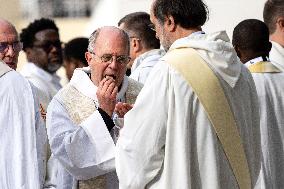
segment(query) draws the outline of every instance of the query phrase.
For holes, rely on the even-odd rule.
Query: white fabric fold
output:
[[[173,189],[204,188],[217,189],[224,188],[237,189],[238,186],[228,161],[217,136],[200,101],[185,79],[162,58],[152,70],[132,109],[125,115],[124,126],[121,130],[119,139],[116,145],[116,170],[118,175],[120,188],[127,189],[141,189],[145,188],[162,189]],[[258,99],[252,77],[247,68],[238,62],[236,54],[225,33],[220,32],[211,34],[204,34],[198,33],[176,41],[170,48],[191,47],[198,51],[217,75],[235,117],[247,158],[253,187],[256,187],[261,164]]]
[[[43,146],[46,141],[39,141],[46,139],[46,136],[37,136],[37,134],[43,127],[43,131],[45,131],[44,125],[38,124],[37,116],[40,116],[35,102],[32,89],[28,81],[14,71],[11,71],[1,77],[0,78],[0,84],[1,88],[0,93],[0,141],[1,145],[0,152],[0,188],[11,189],[27,189],[36,188],[34,189],[42,188],[45,171],[44,164],[45,164],[44,155],[44,151]]]
[[[273,64],[283,71],[284,71],[284,48],[279,44],[273,41],[271,41],[272,45],[272,49],[271,49],[269,57],[272,62],[272,64]]]
[[[153,49],[151,50],[146,52],[139,56],[135,59],[133,64],[131,68],[131,73],[130,78],[131,78],[139,82],[144,84],[150,72],[154,66],[165,53],[165,51],[161,49]]]
[[[176,48],[187,47],[194,48],[200,55],[210,66],[213,70],[217,72],[231,87],[234,87],[239,77],[241,70],[241,64],[239,61],[232,45],[230,42],[229,38],[225,31],[219,31],[221,32],[216,32],[209,34],[199,33],[190,35],[184,38],[179,39],[171,45],[170,50]]]

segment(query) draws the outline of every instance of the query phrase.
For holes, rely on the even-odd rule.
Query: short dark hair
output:
[[[88,66],[88,64],[85,58],[85,52],[87,51],[88,45],[88,38],[82,37],[78,37],[80,38],[75,38],[67,42],[64,47],[63,51],[63,55],[64,59],[69,60],[72,58],[79,60],[86,66]]]
[[[268,55],[269,51],[270,51],[271,45],[269,41],[269,32],[268,28],[265,23],[259,20],[255,19],[246,19],[248,20],[244,20],[241,22],[234,28],[233,33],[233,37],[232,42],[234,46],[239,48],[242,50],[249,50],[255,53],[264,53]]]
[[[265,4],[263,13],[263,17],[264,21],[267,25],[269,29],[270,33],[271,34],[275,32],[276,26],[276,20],[280,17],[284,17],[284,1],[282,0],[268,0]]]
[[[153,4],[153,11],[154,15],[158,20],[160,23],[164,23],[165,21],[166,16],[173,16],[175,23],[180,25],[182,27],[187,29],[191,28],[195,28],[204,25],[208,18],[208,14],[209,12],[207,7],[203,2],[202,0],[156,0]]]
[[[151,26],[150,16],[148,13],[144,12],[136,12],[125,15],[118,23],[118,27],[119,26],[123,23],[128,33],[134,33],[135,37],[136,37],[140,38],[142,42],[148,50],[149,49],[159,49],[160,47],[160,41],[156,38],[156,34],[154,30],[151,29],[150,24]]]
[[[56,31],[58,34],[59,30],[54,21],[50,19],[46,18],[40,18],[42,19],[35,20],[26,27],[27,28],[22,29],[22,31],[20,35],[20,40],[23,44],[23,50],[24,50],[28,47],[33,47],[33,44],[35,40],[35,34],[40,31],[47,29],[52,29]]]

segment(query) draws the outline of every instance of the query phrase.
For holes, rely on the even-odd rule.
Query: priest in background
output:
[[[254,79],[259,99],[260,107],[260,117],[261,145],[263,157],[262,160],[261,188],[269,188],[273,189],[282,188],[284,185],[284,149],[283,145],[284,141],[284,101],[283,97],[284,91],[284,73],[277,67],[272,62],[269,57],[269,52],[271,48],[271,42],[269,42],[269,32],[267,26],[262,21],[254,19],[250,19],[240,22],[234,29],[232,42],[240,59],[243,63],[251,72]]]
[[[45,126],[43,119],[45,115],[40,112],[40,104],[37,94],[38,90],[24,78],[12,69],[16,69],[17,65],[19,52],[21,49],[21,44],[18,38],[18,34],[14,26],[6,20],[0,19],[0,84],[1,87],[0,92],[0,139],[1,146],[0,151],[0,188],[10,189],[19,188],[29,189],[32,188],[42,188],[44,183],[46,172],[47,146],[47,136]]]
[[[272,46],[269,57],[273,64],[275,65],[283,71],[284,71],[284,1],[282,0],[267,0],[264,7],[263,16],[264,21],[267,26],[268,26],[270,35],[270,40],[272,44]]]

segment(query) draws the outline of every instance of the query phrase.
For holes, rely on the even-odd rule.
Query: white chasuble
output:
[[[80,136],[73,136],[74,139],[79,140],[83,147],[76,149],[72,149],[72,155],[67,151],[68,160],[75,162],[76,165],[67,165],[69,164],[64,157],[62,157],[60,153],[53,152],[59,161],[75,179],[73,179],[73,188],[77,187],[76,183],[79,179],[79,189],[114,189],[118,188],[118,181],[115,170],[114,161],[114,142],[101,116],[97,109],[99,105],[95,94],[97,89],[87,75],[83,70],[76,70],[70,83],[65,87],[56,95],[54,100],[58,100],[64,109],[65,115],[72,125],[64,124],[66,128],[69,127],[73,130],[83,130],[84,134],[81,133]],[[123,102],[134,103],[137,96],[142,87],[140,83],[128,78],[124,78],[123,85],[118,95],[120,97],[118,100]],[[56,150],[59,146],[52,147],[52,141],[56,141],[56,137],[51,136],[51,146],[51,150]],[[50,134],[54,128],[55,124],[51,124]],[[53,107],[53,102],[52,102],[49,108]],[[75,168],[80,165],[80,170]],[[46,122],[49,124],[49,117]],[[87,126],[88,122],[93,123]],[[69,156],[74,156],[74,160]],[[60,119],[53,118],[55,121]],[[48,115],[51,113],[48,109]],[[68,132],[72,132],[70,129]]]
[[[46,145],[46,132],[39,113],[39,104],[37,104],[34,98],[32,88],[28,81],[15,71],[9,68],[1,62],[0,65],[0,84],[1,88],[0,93],[0,144],[1,144],[0,151],[0,189],[38,189],[42,188],[45,174],[45,157],[46,149],[44,149],[44,145]],[[40,136],[37,134],[44,134]]]
[[[212,189],[238,189],[238,185],[229,163],[214,129],[203,106],[191,87],[181,74],[172,67],[163,58],[152,70],[132,109],[125,115],[124,122],[116,147],[116,167],[120,189],[142,189],[146,188],[157,189],[189,189],[193,188]],[[194,48],[205,61],[218,78],[226,96],[231,109],[234,115],[244,148],[253,187],[256,187],[261,165],[259,118],[258,100],[254,83],[252,77],[247,68],[240,63],[227,35],[224,31],[206,34],[202,32],[194,33],[173,43],[170,49],[181,48]],[[211,95],[216,94],[212,90]]]
[[[263,60],[254,59],[245,64],[251,70],[256,87],[258,95],[260,107],[260,121],[261,143],[261,147],[263,156],[262,160],[261,183],[261,189],[265,188],[270,189],[276,189],[284,187],[284,101],[283,97],[284,91],[284,73],[279,70],[275,69],[274,71],[262,69],[258,69],[262,72],[256,72],[250,68],[260,65],[260,67]],[[272,64],[272,62],[267,62],[267,64]],[[277,66],[276,64],[273,65]]]

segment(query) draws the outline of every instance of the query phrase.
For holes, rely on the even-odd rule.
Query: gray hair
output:
[[[89,39],[88,50],[90,52],[94,52],[94,47],[97,39],[101,31],[104,27],[101,27],[101,28],[96,29],[91,35]],[[123,30],[116,27],[112,27],[115,28],[121,32],[122,36],[125,41],[127,45],[128,51],[129,54],[130,50],[130,42],[128,34]],[[109,27],[110,26],[105,26],[105,27]]]
[[[99,28],[95,30],[91,35],[89,39],[88,50],[89,52],[93,52],[94,50],[94,45],[98,36],[100,32],[101,28]]]

